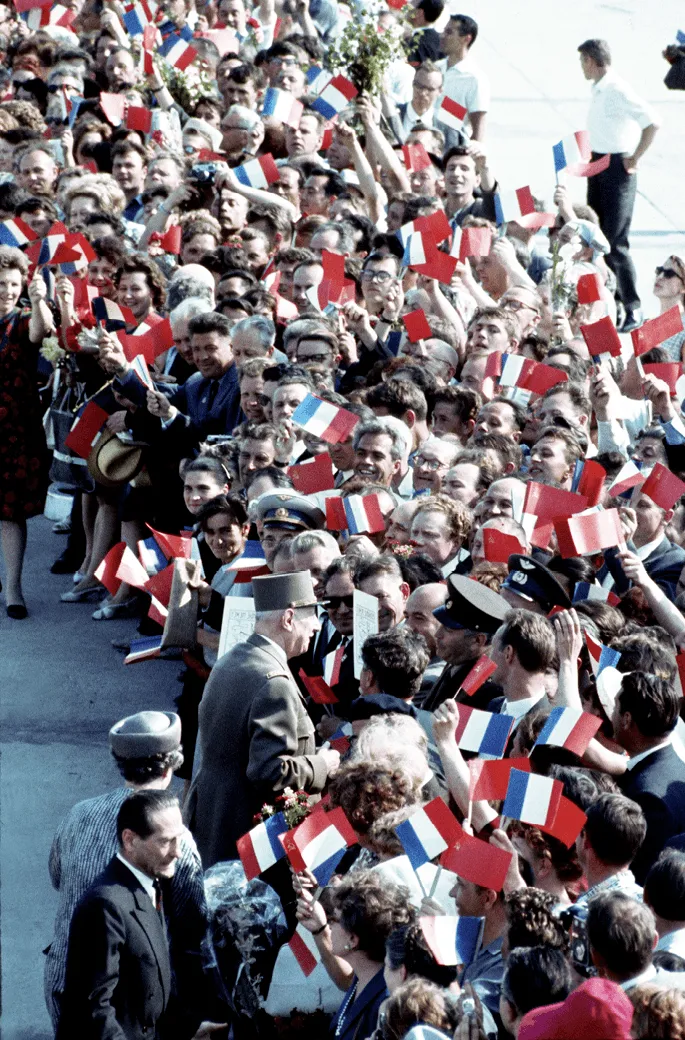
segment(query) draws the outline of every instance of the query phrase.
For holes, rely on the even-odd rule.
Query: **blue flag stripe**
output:
[[[564,710],[562,706],[557,708],[553,708],[540,733],[537,739],[537,743],[542,744],[546,744],[558,721]]]
[[[276,860],[279,860],[286,855],[285,850],[282,844],[278,839],[279,835],[284,833],[289,829],[283,813],[279,812],[265,822],[266,830],[269,841]]]
[[[312,871],[317,880],[319,886],[324,887],[326,886],[347,849],[342,849],[319,865],[316,869]]]
[[[428,861],[425,850],[416,833],[410,821],[406,821],[396,826],[395,831],[401,842],[414,870]]]
[[[480,747],[479,753],[502,757],[505,750],[511,726],[511,717],[505,714],[493,715],[488,725]]]
[[[520,816],[525,798],[529,773],[519,773],[511,771],[507,794],[502,810],[502,814],[517,820]]]
[[[457,924],[455,946],[459,962],[466,966],[470,964],[475,956],[480,938],[483,923],[481,918],[473,917],[460,917]]]

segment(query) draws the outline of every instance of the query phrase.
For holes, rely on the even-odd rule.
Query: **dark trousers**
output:
[[[629,237],[637,185],[637,175],[625,172],[621,154],[612,154],[609,167],[604,171],[588,179],[587,202],[598,214],[600,226],[612,248],[606,260],[616,277],[618,293],[626,311],[633,311],[641,307],[637,290],[635,269],[629,251]],[[593,160],[602,156],[593,152]]]

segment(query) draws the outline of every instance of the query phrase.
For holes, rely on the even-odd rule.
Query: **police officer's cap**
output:
[[[472,631],[494,634],[511,608],[499,594],[478,582],[462,575],[450,575],[447,581],[448,597],[444,605],[433,611],[434,616],[448,629],[466,629]]]
[[[553,572],[533,557],[520,554],[512,554],[508,559],[509,574],[501,586],[522,598],[537,603],[547,614],[554,606],[571,607],[571,602],[564,588]]]

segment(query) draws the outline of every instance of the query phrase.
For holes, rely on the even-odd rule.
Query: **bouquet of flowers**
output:
[[[397,60],[406,61],[406,47],[402,37],[403,29],[402,20],[405,16],[403,11],[392,29],[383,30],[379,27],[377,16],[366,16],[362,13],[347,23],[341,34],[328,49],[325,61],[328,68],[349,78],[361,94],[373,97],[381,97],[384,78],[390,65]]]
[[[254,823],[257,824],[266,820],[278,813],[282,812],[290,829],[294,828],[304,821],[311,812],[312,806],[309,796],[305,791],[301,790],[294,791],[290,788],[285,788],[282,794],[276,797],[274,805],[264,804],[259,812],[254,816]]]

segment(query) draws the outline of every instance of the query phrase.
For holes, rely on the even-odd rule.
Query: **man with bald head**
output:
[[[440,623],[432,612],[444,604],[447,596],[447,585],[441,582],[419,586],[408,598],[405,609],[406,626],[424,637],[431,657],[430,662],[424,674],[421,687],[413,702],[416,707],[421,707],[425,696],[434,684],[444,667],[444,661],[438,656],[436,638]]]
[[[506,477],[493,482],[488,489],[478,509],[478,519],[481,524],[497,516],[508,516],[519,519],[521,515],[525,493],[525,482],[513,477]]]
[[[459,356],[452,346],[440,338],[433,337],[415,342],[407,342],[405,349],[406,354],[420,361],[429,361],[431,369],[434,373],[445,385],[449,384],[454,377],[459,363]]]

